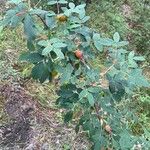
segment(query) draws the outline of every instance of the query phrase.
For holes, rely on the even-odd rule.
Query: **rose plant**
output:
[[[67,123],[73,119],[76,123],[75,131],[78,132],[82,130],[86,131],[89,139],[92,143],[91,149],[97,150],[110,149],[119,149],[124,150],[131,149],[135,149],[137,144],[141,144],[145,148],[150,148],[149,142],[143,137],[134,136],[128,124],[135,119],[134,115],[127,108],[119,107],[120,103],[131,98],[137,87],[149,87],[149,83],[142,74],[142,69],[139,68],[139,63],[145,60],[142,56],[137,56],[134,51],[125,50],[125,46],[129,43],[126,41],[122,41],[118,32],[114,33],[112,39],[108,38],[102,38],[100,34],[93,29],[89,28],[85,23],[91,18],[85,14],[85,4],[75,6],[74,3],[63,0],[49,0],[47,4],[51,6],[51,10],[44,10],[30,5],[30,1],[16,0],[10,0],[9,2],[12,6],[6,13],[0,24],[3,28],[7,27],[14,28],[23,25],[27,43],[28,51],[20,55],[20,61],[26,61],[33,64],[32,73],[32,77],[42,83],[47,80],[52,81],[54,73],[59,74],[60,87],[57,93],[59,97],[56,102],[59,107],[67,109],[63,120]],[[104,61],[105,67],[103,70],[99,68],[92,67],[92,63],[97,56],[104,51],[108,54]],[[53,6],[58,9],[53,9]],[[78,112],[77,117],[75,114]]]

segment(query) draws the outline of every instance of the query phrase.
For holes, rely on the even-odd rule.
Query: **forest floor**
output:
[[[20,34],[23,34],[21,28],[12,31],[6,28],[2,33],[0,30],[0,150],[61,150],[88,150],[90,146],[86,133],[81,131],[77,135],[74,130],[74,123],[70,124],[64,124],[62,116],[65,110],[58,109],[55,104],[57,97],[55,91],[59,86],[54,83],[47,83],[41,84],[37,82],[32,80],[29,76],[31,69],[31,65],[24,63],[19,62],[18,59],[20,52],[25,51],[25,38],[20,38]],[[150,91],[146,89],[142,91],[140,96],[138,99],[150,98]],[[150,71],[149,67],[145,67],[145,74],[150,80]],[[141,119],[146,119],[146,126],[150,127],[150,120],[141,115]],[[97,21],[89,25],[98,28],[99,24]],[[92,13],[94,5],[91,5],[89,9],[89,14]],[[144,105],[140,106],[141,110],[144,109]],[[95,19],[94,15],[91,15],[93,21]],[[101,64],[101,60],[98,59],[97,62]],[[144,66],[148,66],[148,61]],[[104,33],[106,29],[104,27],[103,31]],[[111,34],[109,31],[107,35]],[[135,128],[135,130],[140,130]],[[134,131],[139,132],[141,131]]]

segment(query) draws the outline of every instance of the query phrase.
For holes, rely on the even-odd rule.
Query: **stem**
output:
[[[57,2],[57,13],[59,14],[60,13],[60,9],[58,1]]]
[[[115,63],[109,67],[105,72],[100,75],[103,76],[107,73],[107,72],[111,70],[115,64]]]
[[[34,8],[37,7],[42,0],[40,0],[35,4]]]
[[[97,115],[97,119],[98,118],[100,123],[101,123],[101,119],[102,119],[100,115],[99,114],[99,109],[97,105],[98,104],[94,104],[95,111]]]
[[[28,0],[28,5],[30,11],[31,8],[31,0]]]
[[[40,15],[36,14],[38,16],[45,26],[45,27],[49,28],[48,27],[46,23],[42,17]]]
[[[90,68],[86,63],[84,59],[81,59],[81,62],[85,65],[88,70],[90,70]]]

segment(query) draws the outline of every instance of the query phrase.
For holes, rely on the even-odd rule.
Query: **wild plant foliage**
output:
[[[35,6],[31,6],[30,1],[14,0],[10,0],[11,6],[12,6],[1,21],[1,26],[5,27],[16,28],[20,25],[24,26],[24,31],[27,41],[28,52],[21,54],[20,59],[22,61],[26,61],[35,65],[32,69],[32,77],[42,83],[47,80],[51,81],[55,74],[59,75],[61,85],[59,90],[57,93],[59,97],[56,103],[60,108],[64,108],[68,111],[64,117],[64,121],[68,122],[72,120],[76,120],[76,132],[82,130],[86,131],[92,144],[91,149],[97,150],[104,149],[119,149],[124,150],[131,149],[135,149],[139,143],[145,149],[150,148],[149,142],[143,137],[137,137],[133,135],[129,126],[130,121],[134,119],[132,112],[126,108],[117,107],[121,102],[131,98],[137,87],[149,87],[149,83],[142,74],[142,69],[139,68],[139,63],[145,59],[141,56],[137,56],[134,51],[127,50],[126,46],[129,42],[122,40],[118,32],[114,33],[111,39],[109,38],[104,38],[86,25],[86,22],[91,18],[86,15],[85,8],[86,4],[76,5],[72,2],[69,2],[65,0],[49,0],[46,6],[50,6],[51,10],[44,10]],[[97,55],[105,51],[107,53],[107,57],[105,59],[105,68],[103,69],[92,67],[92,62]]]

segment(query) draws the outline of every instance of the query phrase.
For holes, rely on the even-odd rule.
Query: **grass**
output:
[[[128,25],[126,21],[124,16],[122,15],[121,6],[121,5],[123,2],[116,1],[118,2],[114,3],[110,1],[106,2],[105,0],[98,1],[100,0],[94,0],[91,5],[88,6],[87,11],[88,15],[91,17],[89,23],[90,27],[96,29],[102,36],[107,37],[112,37],[112,36],[116,31],[119,32],[122,38],[124,39],[126,38],[125,34],[126,35],[128,31]],[[120,9],[119,7],[120,5]]]
[[[7,49],[12,49],[12,52],[20,52],[26,50],[26,42],[25,42],[26,40],[24,36],[22,27],[18,27],[20,28],[13,29],[9,28],[8,30],[8,28],[3,30],[3,31],[0,32],[0,51],[9,50]]]
[[[149,92],[143,91],[142,92],[138,92],[140,93],[138,94],[134,97],[134,101],[131,103],[132,107],[136,108],[136,114],[138,118],[138,122],[131,125],[132,130],[135,136],[136,135],[140,135],[145,134],[145,135],[150,141],[150,137],[146,135],[146,133],[150,132],[150,111],[149,113],[150,107],[150,94],[147,93]]]
[[[106,37],[112,37],[112,36],[116,31],[120,34],[122,39],[124,40],[128,40],[129,41],[129,45],[128,49],[130,50],[134,50],[141,53],[147,58],[147,61],[149,61],[150,54],[149,49],[150,51],[150,29],[149,31],[150,26],[149,21],[147,18],[150,14],[149,8],[150,2],[147,1],[147,4],[144,5],[141,1],[141,0],[122,1],[116,0],[115,2],[110,0],[106,1],[107,0],[92,0],[92,5],[88,5],[87,12],[88,14],[91,18],[89,22],[89,25],[93,28],[94,28],[99,32],[101,33],[101,36]]]

